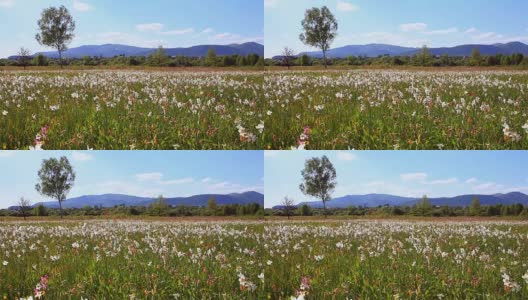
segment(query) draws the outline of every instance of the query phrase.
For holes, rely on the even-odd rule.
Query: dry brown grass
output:
[[[264,67],[160,67],[138,66],[96,66],[92,67],[88,66],[69,66],[62,69],[57,66],[47,66],[43,67],[31,66],[26,68],[14,66],[0,66],[0,71],[7,71],[5,72],[14,71],[61,71],[65,72],[72,71],[95,71],[99,70],[120,71],[141,71],[164,72],[210,72],[247,72],[264,71]]]
[[[426,67],[404,66],[348,66],[330,66],[326,69],[322,66],[310,66],[304,67],[296,66],[289,69],[291,71],[334,71],[338,70],[342,71],[351,70],[384,70],[407,71],[427,71],[431,72],[446,71],[456,71],[460,72],[467,71],[473,71],[477,72],[482,71],[517,71],[528,70],[528,67],[515,66],[509,67],[500,66],[486,67],[470,67],[466,66],[444,67]],[[274,66],[267,66],[265,71],[288,71],[288,67]]]

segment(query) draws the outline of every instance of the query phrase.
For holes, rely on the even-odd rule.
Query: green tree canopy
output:
[[[59,8],[51,7],[43,10],[41,17],[38,21],[38,26],[40,31],[35,37],[39,44],[54,48],[58,50],[61,69],[62,67],[62,52],[68,49],[67,46],[72,40],[74,38],[75,22],[66,7],[60,6]]]
[[[74,185],[75,177],[75,173],[67,158],[63,156],[58,160],[54,158],[43,160],[41,168],[38,172],[39,181],[41,181],[34,186],[39,193],[45,196],[59,200],[59,205],[61,218],[63,217],[62,202],[66,200],[66,196]]]
[[[320,199],[323,203],[325,218],[327,214],[326,209],[326,202],[331,201],[331,196],[337,184],[336,177],[336,170],[326,155],[321,158],[313,158],[306,161],[304,169],[301,172],[303,179],[303,183],[300,184],[299,189],[305,194]]]
[[[314,8],[306,10],[304,18],[301,23],[304,31],[299,37],[302,42],[308,45],[321,49],[323,53],[324,63],[326,69],[327,63],[326,52],[329,50],[332,43],[337,35],[338,23],[331,11],[325,6],[321,8]]]

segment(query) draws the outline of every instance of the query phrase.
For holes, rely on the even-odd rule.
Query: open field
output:
[[[528,222],[418,222],[396,221],[367,221],[345,222],[335,220],[326,222],[274,222],[267,225],[265,231],[264,260],[273,262],[273,272],[265,277],[273,299],[289,299],[291,295],[298,296],[305,294],[307,299],[500,299],[527,299],[528,293]]]
[[[266,133],[263,144],[270,149],[288,149],[304,144],[306,149],[481,149],[528,149],[528,72],[518,71],[445,71],[435,68],[435,72],[412,70],[380,70],[274,71],[266,72],[264,88],[266,103]]]
[[[103,221],[66,221],[62,222],[10,222],[0,224],[0,295],[6,299],[17,299],[34,295],[34,288],[43,279],[45,286],[46,299],[82,298],[87,299],[105,299],[110,295],[116,299],[265,299],[264,275],[267,266],[261,260],[263,223],[245,221],[214,224],[210,222],[181,222]]]
[[[260,72],[231,71],[227,72],[168,72],[134,71],[69,71],[60,72],[13,71],[0,73],[0,149],[28,149],[39,145],[44,149],[260,149],[264,127],[262,96],[263,77]]]

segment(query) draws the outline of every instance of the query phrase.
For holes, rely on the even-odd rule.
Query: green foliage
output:
[[[62,52],[68,49],[67,46],[74,37],[74,33],[76,25],[72,17],[69,12],[64,6],[60,6],[59,8],[51,7],[44,10],[41,15],[41,19],[38,20],[38,26],[40,31],[35,37],[39,44],[55,48],[59,53],[60,64],[62,68]]]
[[[212,67],[217,66],[218,62],[218,60],[216,52],[214,48],[210,48],[207,53],[206,59],[206,63],[207,65]]]
[[[475,216],[479,216],[481,213],[481,208],[480,199],[479,201],[478,197],[474,197],[470,205],[470,215]]]
[[[32,63],[35,66],[46,66],[48,65],[48,61],[46,57],[43,54],[39,53],[38,55],[33,58]]]
[[[161,195],[149,206],[149,211],[150,215],[159,216],[166,216],[168,213],[169,206],[168,205],[165,198]]]
[[[33,214],[36,216],[42,217],[43,216],[48,216],[48,212],[46,207],[43,205],[41,204],[33,208]]]
[[[331,11],[325,6],[321,8],[314,8],[306,10],[304,18],[301,23],[304,31],[299,37],[302,42],[308,45],[321,49],[323,53],[325,68],[327,65],[326,52],[329,50],[332,43],[337,35],[338,23]]]
[[[432,206],[427,196],[425,194],[420,201],[416,204],[415,209],[416,213],[421,216],[430,216],[432,211]]]
[[[149,55],[147,59],[147,64],[150,66],[154,66],[159,67],[166,66],[168,61],[168,57],[165,52],[164,48],[160,45],[157,50]]]
[[[75,177],[75,173],[67,158],[64,156],[58,160],[54,158],[43,160],[41,168],[38,172],[39,182],[35,187],[38,192],[43,195],[48,197],[57,199],[59,203],[61,217],[63,216],[62,203],[65,200],[68,193],[74,185]]]
[[[323,206],[326,213],[326,202],[331,201],[331,196],[337,184],[336,177],[336,170],[326,155],[320,158],[315,157],[306,161],[305,166],[301,173],[303,180],[299,187],[302,193],[319,199],[323,202]]]
[[[480,66],[481,64],[482,58],[480,52],[476,47],[475,49],[473,49],[471,54],[470,61],[470,65],[475,66]]]
[[[207,206],[208,213],[213,216],[217,215],[217,211],[218,207],[216,201],[212,196],[208,201]]]

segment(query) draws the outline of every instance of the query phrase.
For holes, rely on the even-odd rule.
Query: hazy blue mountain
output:
[[[256,54],[263,56],[264,54],[264,46],[258,43],[252,42],[247,42],[249,43],[225,45],[201,45],[185,48],[166,48],[165,50],[168,56],[174,56],[181,55],[191,57],[205,57],[210,48],[214,48],[218,56],[234,55],[235,54],[241,55]],[[85,56],[98,57],[103,57],[107,58],[121,55],[128,56],[147,56],[156,51],[156,48],[144,48],[132,46],[116,44],[106,44],[102,45],[89,45],[72,48],[63,53],[63,58],[81,58]],[[48,52],[39,52],[47,57],[54,58],[58,58],[58,52],[54,51]],[[11,56],[10,59],[16,59],[16,56]],[[34,56],[40,53],[35,53]]]
[[[247,192],[243,193],[236,193],[224,195],[222,194],[213,194],[197,195],[186,197],[166,198],[167,204],[174,206],[180,205],[193,206],[205,206],[210,198],[214,198],[218,205],[237,204],[245,205],[243,204],[257,203],[263,206],[264,204],[264,195],[257,192]],[[140,197],[118,194],[105,194],[103,195],[90,195],[67,199],[67,200],[63,202],[63,208],[81,208],[87,206],[113,207],[117,205],[134,206],[147,206],[157,199],[154,198]],[[47,202],[42,202],[34,204],[34,207],[41,204],[47,207],[54,208],[58,208],[59,206],[57,201],[51,201]]]
[[[349,195],[332,199],[331,201],[327,202],[327,207],[338,208],[344,208],[352,206],[372,207],[376,207],[382,205],[398,206],[403,204],[414,200],[414,198],[397,196],[385,194],[369,194],[365,195]],[[312,207],[323,207],[323,206],[321,201],[313,201],[311,202],[304,202],[298,205],[308,204]]]
[[[370,194],[366,195],[349,195],[333,199],[327,203],[327,207],[332,208],[344,208],[352,206],[374,207],[386,205],[393,206],[412,206],[421,200],[420,198],[404,197],[382,194]],[[519,203],[524,205],[528,205],[528,195],[518,192],[513,192],[505,194],[485,195],[474,194],[451,197],[429,198],[432,205],[441,206],[445,205],[450,206],[461,206],[466,207],[470,205],[472,200],[477,197],[482,205],[493,205],[497,204],[510,205]],[[305,204],[315,208],[322,208],[322,202],[320,201],[301,202],[298,206]]]
[[[417,53],[422,49],[418,48],[403,47],[384,44],[368,44],[366,45],[351,45],[332,49],[327,52],[327,56],[333,58],[345,58],[349,56],[359,56],[376,57],[381,55],[398,56],[409,56]],[[473,49],[477,48],[482,55],[490,55],[503,54],[510,55],[516,53],[521,53],[528,56],[528,45],[518,42],[509,42],[511,43],[489,45],[473,44],[463,45],[452,47],[428,48],[432,55],[440,55],[447,54],[450,56],[470,56]],[[307,54],[313,57],[323,57],[322,51],[316,51],[314,52],[305,52],[298,55]]]

